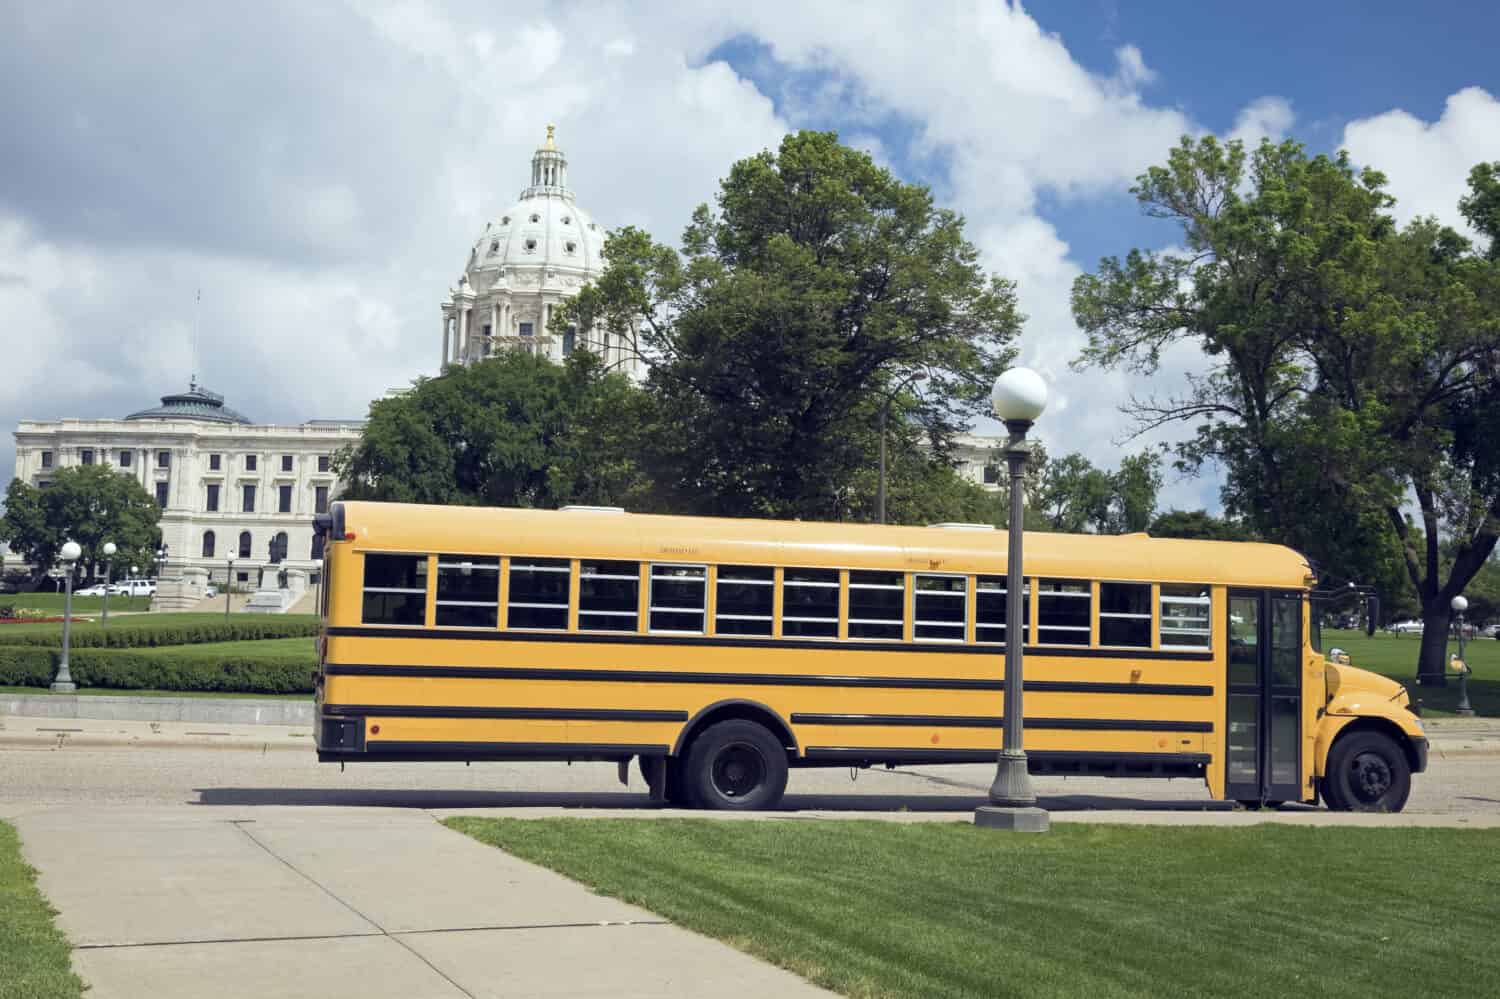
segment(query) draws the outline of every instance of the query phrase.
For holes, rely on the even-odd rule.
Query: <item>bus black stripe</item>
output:
[[[872,689],[917,689],[1003,691],[1003,679],[856,676],[805,674],[759,674],[689,671],[519,667],[405,666],[362,664],[326,664],[323,671],[329,676],[362,676],[601,682],[628,682],[775,686],[852,687]],[[1212,685],[1035,680],[1025,682],[1026,692],[1096,693],[1171,696],[1213,696]]]
[[[559,642],[585,644],[624,644],[721,648],[727,647],[852,652],[924,652],[936,654],[961,654],[1003,657],[1004,646],[891,641],[778,639],[735,636],[692,636],[625,634],[603,634],[533,631],[504,631],[478,629],[372,626],[336,626],[325,629],[329,637],[351,637],[506,642]],[[1116,649],[1031,646],[1023,649],[1026,656],[1062,658],[1094,658],[1196,662],[1213,661],[1212,651],[1199,652],[1144,649]]]
[[[460,706],[324,704],[324,713],[331,715],[354,715],[372,717],[495,719],[516,720],[520,719],[592,721],[681,722],[688,721],[688,712],[681,710],[655,710],[461,706]]]
[[[961,728],[1003,728],[1003,718],[994,716],[895,715],[855,714],[792,713],[792,724],[821,725],[870,726],[954,727]],[[1026,717],[1023,724],[1029,729],[1170,732],[1213,732],[1212,722],[1126,719],[1041,718]]]

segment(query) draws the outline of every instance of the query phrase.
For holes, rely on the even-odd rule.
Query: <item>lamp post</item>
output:
[[[234,558],[230,557],[227,561],[225,591],[225,615],[226,623],[228,623],[230,615],[230,604],[231,588],[233,577],[233,572]]]
[[[1455,595],[1450,602],[1450,606],[1457,615],[1459,651],[1457,656],[1458,664],[1459,699],[1455,710],[1458,715],[1473,716],[1475,712],[1469,701],[1467,689],[1467,679],[1470,671],[1465,656],[1464,613],[1469,605],[1467,599],[1461,595]]]
[[[1038,807],[1031,787],[1027,758],[1023,746],[1023,646],[1025,639],[1023,603],[1024,471],[1029,453],[1025,446],[1026,434],[1045,408],[1048,387],[1040,375],[1026,368],[1010,368],[996,378],[991,396],[994,413],[1004,422],[1009,436],[1005,451],[1009,474],[1009,505],[1006,632],[1004,684],[1003,742],[997,762],[997,774],[989,792],[990,804],[975,810],[976,826],[1034,832],[1047,831],[1050,823],[1048,812]]]
[[[887,427],[890,408],[896,396],[905,388],[928,377],[926,372],[919,371],[914,373],[887,394],[882,404],[879,422],[879,437],[878,523],[886,523],[887,444]]]
[[[58,555],[65,564],[65,601],[61,651],[57,674],[49,689],[55,693],[71,693],[76,691],[76,687],[71,678],[69,666],[72,576],[77,559],[81,556],[81,548],[76,542],[68,541],[62,545]]]
[[[107,626],[108,618],[108,604],[112,565],[111,560],[118,549],[114,542],[106,542],[101,549],[105,559],[106,576],[101,618],[101,626]]]
[[[129,583],[126,593],[127,597],[127,606],[129,610],[133,611],[134,582],[138,577],[139,568],[135,565],[131,565]]]

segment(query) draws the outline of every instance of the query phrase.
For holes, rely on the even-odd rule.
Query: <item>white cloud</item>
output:
[[[1389,178],[1389,190],[1397,199],[1394,214],[1403,223],[1419,216],[1431,216],[1475,236],[1458,211],[1457,202],[1466,193],[1468,172],[1478,162],[1500,160],[1500,100],[1480,87],[1468,87],[1449,96],[1439,120],[1428,123],[1399,108],[1347,124],[1342,143],[1356,162],[1381,170]]]
[[[1295,120],[1295,115],[1289,101],[1283,97],[1265,96],[1252,101],[1241,110],[1227,138],[1243,141],[1247,148],[1253,148],[1264,138],[1278,143],[1287,136]]]

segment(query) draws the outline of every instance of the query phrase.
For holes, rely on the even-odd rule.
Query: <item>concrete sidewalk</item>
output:
[[[321,999],[338,994],[370,999],[441,999],[528,996],[825,996],[831,994],[748,956],[446,829],[425,812],[367,809],[249,810],[242,815],[212,809],[44,810],[15,817],[28,861],[40,871],[39,887],[59,913],[58,924],[75,946],[74,965],[99,999],[175,999],[179,997]]]

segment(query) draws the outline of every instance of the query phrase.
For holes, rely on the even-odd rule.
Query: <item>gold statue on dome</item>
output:
[[[555,127],[554,123],[546,125],[546,139],[543,148],[547,150],[555,150],[556,148],[554,139]]]

